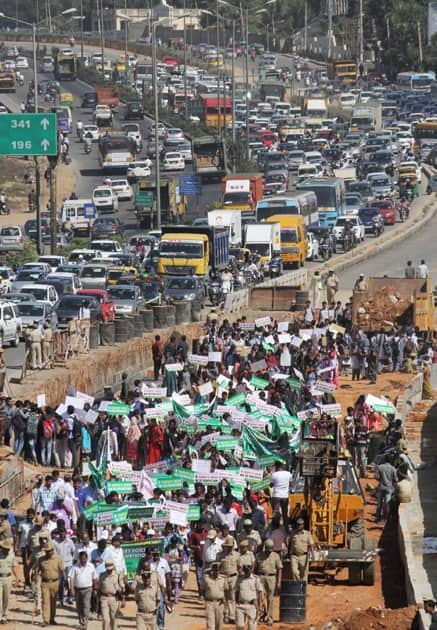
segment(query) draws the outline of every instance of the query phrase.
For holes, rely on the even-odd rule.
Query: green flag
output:
[[[171,400],[172,404],[173,410],[176,415],[178,419],[188,418],[191,414],[183,406],[178,403],[173,399]]]
[[[106,470],[107,462],[106,452],[102,458],[100,466],[98,468],[92,463],[90,459],[87,461],[89,469],[90,469],[92,478],[96,488],[99,489],[103,487],[104,483],[104,478]]]

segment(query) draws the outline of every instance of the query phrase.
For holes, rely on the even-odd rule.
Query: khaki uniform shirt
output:
[[[42,540],[49,541],[51,540],[51,535],[48,529],[43,527],[40,529],[32,528],[29,535],[29,549],[32,554],[35,550],[39,550],[41,548]]]
[[[279,554],[273,551],[267,554],[267,551],[261,551],[258,555],[256,561],[256,567],[255,571],[257,575],[272,576],[274,575],[277,576],[278,571],[283,568],[283,565]]]
[[[263,591],[261,583],[258,577],[254,575],[250,575],[252,576],[246,577],[242,576],[238,578],[236,589],[238,596],[237,603],[246,604],[257,604],[258,600],[258,595],[263,593]]]
[[[45,555],[39,559],[38,565],[41,575],[42,581],[51,581],[55,580],[59,578],[59,572],[64,571],[64,565],[60,557],[55,553],[54,553],[49,557]]]
[[[249,550],[248,551],[240,555],[240,556],[237,560],[237,565],[240,570],[245,565],[249,565],[254,566],[255,564],[255,556],[253,552]]]
[[[249,543],[249,551],[256,552],[258,548],[262,546],[262,540],[260,535],[258,531],[253,529],[248,533],[244,532],[239,536],[239,542],[246,539]]]
[[[46,342],[51,342],[53,338],[53,333],[51,328],[49,327],[50,328],[45,328],[43,332],[43,341]]]
[[[105,595],[111,595],[115,596],[124,590],[124,586],[122,576],[113,570],[110,574],[106,571],[99,575],[99,590],[100,594]]]
[[[215,579],[206,573],[203,578],[203,586],[205,598],[206,601],[222,601],[225,597],[224,593],[225,585],[225,577],[219,574]]]
[[[290,537],[290,551],[291,555],[303,555],[308,554],[309,546],[313,544],[311,533],[309,531],[305,530],[300,531],[294,530]]]
[[[11,549],[8,554],[4,559],[0,559],[0,578],[5,578],[11,576],[12,568],[18,565],[14,554]]]
[[[38,328],[31,330],[29,334],[29,339],[30,343],[41,343],[42,339],[42,334],[39,328]]]
[[[4,540],[10,537],[11,535],[11,527],[7,519],[5,518],[1,524],[0,527],[0,540]]]
[[[217,556],[217,562],[220,562],[220,572],[228,577],[232,576],[237,575],[238,571],[238,560],[240,556],[239,552],[233,550],[228,554],[224,551],[220,552]]]
[[[138,612],[144,613],[155,614],[160,600],[161,592],[158,584],[156,580],[152,580],[149,586],[145,586],[144,583],[136,583],[135,590],[135,598],[138,608]]]

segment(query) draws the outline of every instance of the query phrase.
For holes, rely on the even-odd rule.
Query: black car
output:
[[[313,235],[318,242],[319,246],[319,257],[325,261],[329,259],[336,251],[336,240],[335,236],[330,228],[318,225],[319,224],[311,224],[308,229]]]
[[[24,231],[26,236],[30,239],[36,241],[37,239],[37,223],[36,219],[29,219],[24,225]],[[40,218],[40,222],[41,228],[41,233],[42,237],[47,236],[45,235],[50,235],[50,224],[48,220]]]
[[[127,103],[126,102],[124,113],[124,119],[127,120],[144,119],[144,109],[140,101],[132,101]]]
[[[85,302],[90,311],[90,317],[91,323],[100,323],[102,320],[102,313],[101,308],[97,300],[88,296],[78,295],[65,295],[59,301],[55,309],[58,319],[58,324],[60,327],[67,326],[70,321],[79,317],[79,313],[82,306]]]
[[[82,95],[81,106],[83,108],[95,108],[97,104],[97,97],[96,92],[86,92]]]
[[[379,150],[381,151],[377,151],[370,156],[370,160],[377,163],[381,167],[383,167],[388,175],[393,176],[395,167],[395,163],[393,154],[391,152],[383,150]]]
[[[205,300],[205,286],[201,279],[194,277],[181,277],[175,276],[173,277],[168,277],[164,286],[164,298],[167,303],[171,303],[175,301],[194,302],[198,303],[203,308]]]

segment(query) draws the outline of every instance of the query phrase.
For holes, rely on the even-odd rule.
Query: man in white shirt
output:
[[[97,545],[92,541],[90,541],[88,531],[84,530],[82,537],[82,541],[76,545],[75,552],[75,562],[79,562],[79,555],[83,550],[87,555],[88,560],[90,563],[93,550],[97,549]]]
[[[87,630],[88,621],[90,616],[91,602],[92,591],[97,589],[97,577],[94,565],[89,562],[86,551],[79,552],[79,561],[73,568],[71,573],[70,582],[71,591],[76,600],[76,607],[79,619],[79,625],[81,630]]]
[[[23,568],[25,587],[31,587],[30,576],[30,537],[29,535],[34,525],[33,520],[35,516],[35,511],[33,508],[29,508],[26,513],[26,518],[21,521],[18,526],[19,546],[23,562]]]
[[[425,262],[426,261],[422,259],[420,264],[418,266],[416,272],[416,278],[424,279],[428,278],[429,274],[429,271],[427,266]]]
[[[152,552],[152,562],[150,562],[150,567],[152,571],[158,573],[162,583],[165,584],[167,595],[167,599],[170,600],[171,590],[171,569],[166,559],[160,557],[160,553],[159,548],[155,547]],[[161,596],[157,614],[157,622],[158,630],[163,630],[165,623],[165,599],[163,594],[161,592]]]
[[[210,529],[208,533],[204,548],[203,555],[204,565],[204,569],[207,569],[216,561],[218,553],[222,550],[222,542],[217,537],[217,531],[214,529]]]
[[[273,488],[272,497],[272,507],[274,512],[281,510],[283,520],[283,524],[286,529],[288,528],[289,493],[289,489],[291,474],[289,471],[284,470],[283,464],[278,461],[275,464],[275,472],[272,473],[270,486]]]
[[[228,524],[231,535],[235,534],[237,523],[239,517],[237,511],[232,506],[233,500],[231,496],[226,496],[223,501],[223,503],[217,510],[217,515],[219,519],[222,524]]]
[[[115,571],[123,576],[126,575],[126,567],[123,552],[121,548],[121,537],[117,535],[112,538],[111,545],[107,546],[102,556],[103,562],[110,559],[114,561]]]

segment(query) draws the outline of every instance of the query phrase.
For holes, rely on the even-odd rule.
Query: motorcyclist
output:
[[[26,111],[26,104],[22,100],[20,107],[22,113],[25,113]]]
[[[0,210],[3,214],[4,211],[6,211],[7,205],[7,200],[6,195],[2,189],[0,192]]]
[[[76,126],[77,130],[77,135],[79,138],[82,143],[83,137],[82,139],[83,131],[83,123],[82,121],[78,121]]]
[[[92,144],[92,134],[90,133],[86,133],[84,139],[84,144],[85,152],[87,153],[91,152]]]
[[[222,289],[224,294],[230,293],[232,290],[233,276],[231,271],[228,267],[222,274]]]
[[[75,200],[78,199],[76,192],[73,191],[70,195],[69,199],[71,200]]]

